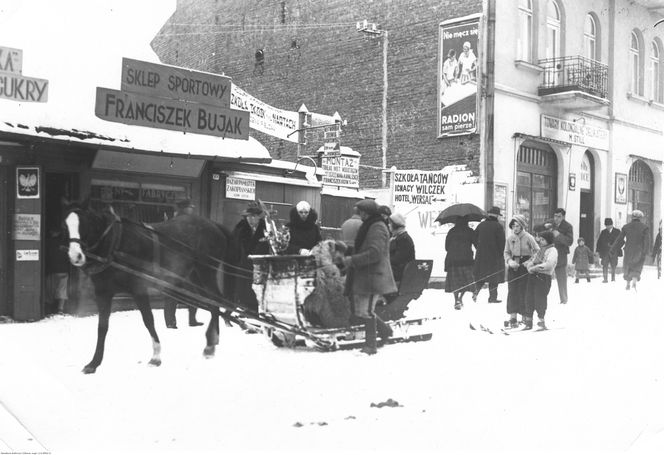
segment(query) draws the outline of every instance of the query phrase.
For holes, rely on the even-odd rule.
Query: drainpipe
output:
[[[485,191],[485,205],[488,209],[494,205],[494,97],[495,75],[495,32],[496,10],[496,0],[485,0],[486,16],[486,35],[483,39],[486,54],[484,60],[486,66],[484,80],[485,84],[484,91],[484,113],[485,125],[482,132],[480,148],[481,150],[484,142],[484,170],[486,186]]]
[[[387,122],[387,104],[388,82],[388,31],[384,29],[383,34],[384,35],[383,42],[383,83],[382,106],[382,171],[381,175],[382,181],[382,188],[386,188],[387,182],[387,172],[386,174],[387,166],[388,131]]]
[[[615,40],[616,0],[609,0],[609,22],[608,57],[608,68],[607,93],[609,98],[608,113],[609,143],[609,149],[606,175],[608,180],[606,187],[610,188],[610,192],[605,199],[606,203],[603,208],[612,218],[616,218],[612,209],[614,202],[615,181],[612,177],[614,174],[614,168],[613,164],[614,158],[614,103],[615,99],[614,86],[614,76],[616,72],[615,65],[615,53],[614,46]]]

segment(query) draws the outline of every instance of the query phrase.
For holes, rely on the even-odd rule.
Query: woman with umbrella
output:
[[[455,309],[460,310],[463,306],[462,298],[465,292],[475,292],[474,265],[474,259],[473,246],[476,246],[476,237],[474,232],[468,225],[468,216],[458,216],[454,226],[447,234],[445,245],[446,250],[445,267],[446,274],[445,287],[445,292],[449,293],[453,293],[455,300]]]

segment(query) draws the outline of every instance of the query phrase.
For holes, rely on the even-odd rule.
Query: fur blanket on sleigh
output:
[[[305,299],[304,306],[304,316],[312,325],[328,328],[339,328],[349,326],[352,312],[350,301],[344,294],[345,277],[341,276],[339,269],[334,263],[335,256],[344,254],[346,248],[343,243],[332,240],[324,240],[316,245],[310,252],[316,259],[317,267],[316,286],[314,292]]]

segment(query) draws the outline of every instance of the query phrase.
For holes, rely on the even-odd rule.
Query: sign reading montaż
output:
[[[97,87],[96,95],[95,116],[108,121],[134,125],[238,139],[248,140],[249,126],[249,112],[201,104],[195,104],[177,100],[171,100],[110,89]]]
[[[229,77],[177,67],[141,61],[123,57],[122,64],[122,71],[121,90],[123,91],[163,98],[206,104],[226,108],[230,108],[231,90],[231,81]]]

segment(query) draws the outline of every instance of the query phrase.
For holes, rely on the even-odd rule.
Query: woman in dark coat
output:
[[[253,265],[248,255],[265,255],[270,253],[268,238],[265,235],[266,226],[262,209],[253,202],[242,214],[242,218],[233,231],[233,237],[236,241],[239,247],[239,264],[240,270],[236,279],[236,296],[241,305],[254,311],[258,311],[258,302],[255,294],[252,288],[253,274]]]
[[[610,250],[615,251],[624,245],[623,269],[624,277],[626,284],[626,289],[636,289],[636,285],[640,278],[646,255],[649,249],[650,235],[648,226],[641,221],[644,216],[643,211],[637,210],[632,211],[632,221],[622,227],[621,234],[613,245]]]
[[[291,208],[290,213],[290,222],[286,225],[290,232],[290,240],[289,245],[285,252],[288,254],[309,254],[311,249],[322,240],[320,229],[317,223],[317,212],[305,201],[300,201],[297,205]]]
[[[477,250],[475,258],[474,271],[476,282],[476,289],[473,295],[473,300],[475,301],[485,282],[488,282],[489,292],[488,303],[500,303],[497,292],[498,284],[503,282],[505,271],[503,255],[505,244],[505,232],[499,221],[501,215],[499,207],[492,207],[488,212],[487,218],[479,224],[475,230]]]
[[[394,279],[397,284],[401,281],[404,269],[407,263],[415,260],[415,249],[413,240],[406,230],[405,221],[404,216],[399,213],[395,213],[390,216],[390,220],[392,236],[390,240],[389,253],[390,251],[390,262]]]
[[[460,217],[453,228],[447,234],[445,245],[446,250],[445,269],[447,273],[445,283],[445,292],[454,294],[455,300],[455,309],[460,310],[463,305],[462,298],[465,292],[474,292],[475,288],[473,271],[474,267],[473,246],[476,246],[476,238],[475,233],[468,225],[468,220],[464,217]]]

